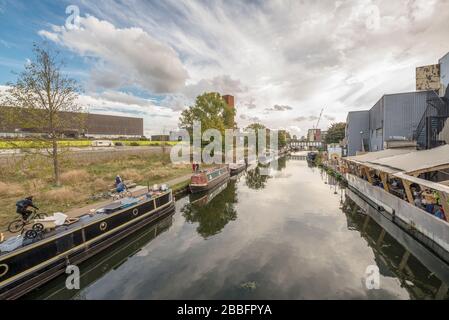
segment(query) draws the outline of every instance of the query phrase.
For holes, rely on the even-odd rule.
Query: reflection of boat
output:
[[[116,207],[108,206],[107,210],[92,217],[88,215],[83,217],[77,222],[63,230],[57,230],[47,235],[42,239],[11,252],[0,256],[0,299],[15,299],[65,272],[68,261],[72,264],[77,264],[91,257],[132,233],[174,209],[174,202],[171,189],[156,195],[144,195],[134,202],[128,201],[126,206]]]
[[[209,169],[193,174],[191,178],[190,189],[192,193],[203,192],[211,189],[220,184],[228,181],[230,176],[228,166],[224,166],[222,167],[218,167]]]
[[[207,196],[193,203],[191,202],[185,204],[181,209],[181,211],[187,222],[197,224],[197,232],[206,239],[216,234],[220,233],[223,228],[231,221],[235,220],[237,217],[237,212],[234,205],[237,203],[237,196],[236,181],[230,181],[227,185],[227,187],[220,186],[217,191],[213,190],[209,197],[213,197],[213,200]],[[194,197],[202,195],[190,195],[191,201],[194,201]]]
[[[112,246],[106,251],[99,254],[93,258],[79,265],[80,271],[80,288],[86,288],[112,270],[117,268],[132,256],[140,256],[144,255],[146,251],[141,249],[158,236],[168,230],[171,226],[173,222],[173,217],[174,211],[168,213],[156,221],[149,224],[138,231],[125,238]],[[25,299],[35,299],[42,300],[51,299],[66,300],[76,298],[80,291],[67,289],[65,283],[67,277],[61,276],[48,284],[31,293],[30,296],[25,296]]]
[[[220,185],[219,185],[213,189],[206,192],[191,194],[190,195],[190,203],[197,205],[201,205],[200,206],[208,204],[211,201],[219,194],[224,190],[227,188],[228,184],[227,182]]]
[[[264,155],[259,156],[258,160],[259,162],[259,164],[266,165],[267,165],[276,160],[279,159],[279,155],[278,155],[274,152],[267,151]]]
[[[317,157],[317,153],[313,152],[309,152],[307,155],[307,161],[310,162],[314,163],[315,162]]]
[[[246,167],[245,163],[231,163],[230,165],[229,163],[230,176],[234,176],[243,171]]]

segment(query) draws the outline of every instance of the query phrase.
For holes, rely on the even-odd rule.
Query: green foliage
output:
[[[325,142],[328,144],[334,143],[338,143],[345,138],[345,133],[346,123],[342,122],[340,123],[335,123],[330,126],[327,131],[327,136],[326,134]]]
[[[235,125],[233,121],[235,114],[235,110],[227,105],[219,93],[205,93],[197,97],[196,100],[195,105],[190,107],[182,112],[179,121],[179,126],[182,128],[187,130],[192,137],[193,130],[193,122],[198,120],[201,124],[201,133],[209,129],[218,129],[224,136],[225,129],[234,128]]]

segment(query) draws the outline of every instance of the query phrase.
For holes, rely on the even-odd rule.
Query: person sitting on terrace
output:
[[[423,204],[425,204],[425,210],[430,214],[434,214],[434,208],[437,203],[436,204],[436,200],[433,194],[430,190],[426,189],[422,192]]]
[[[439,218],[446,221],[446,219],[444,211],[442,207],[438,205],[435,206],[435,211],[434,215]]]

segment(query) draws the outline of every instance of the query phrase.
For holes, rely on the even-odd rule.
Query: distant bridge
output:
[[[320,149],[323,145],[323,143],[322,142],[314,141],[306,141],[294,140],[290,140],[290,141],[288,144],[291,149],[304,150],[316,150]]]

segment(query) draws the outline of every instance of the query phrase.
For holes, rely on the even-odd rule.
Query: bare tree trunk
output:
[[[59,171],[59,167],[58,150],[57,141],[56,137],[53,137],[52,142],[52,155],[53,161],[54,177],[54,181],[56,186],[60,186]]]

